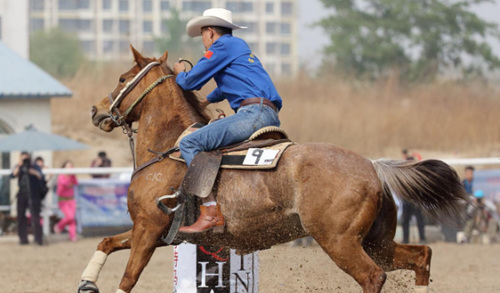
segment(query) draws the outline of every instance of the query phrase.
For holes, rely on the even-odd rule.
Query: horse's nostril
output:
[[[93,117],[94,117],[97,112],[97,110],[96,106],[92,106],[91,109],[90,113],[92,118]]]

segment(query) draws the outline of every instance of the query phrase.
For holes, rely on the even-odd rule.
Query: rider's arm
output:
[[[223,101],[225,98],[225,97],[220,89],[218,87],[214,89],[206,98],[210,103],[215,103]]]
[[[220,71],[223,69],[235,59],[231,56],[229,48],[222,42],[215,42],[207,52],[189,72],[179,72],[176,78],[177,83],[183,90],[198,90]]]

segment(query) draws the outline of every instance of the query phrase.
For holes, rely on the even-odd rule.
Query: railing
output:
[[[131,175],[133,171],[133,167],[111,167],[107,168],[60,168],[44,169],[43,172],[45,176],[51,174],[55,175],[64,174],[92,174],[122,174],[121,178],[129,180]],[[53,185],[55,180],[51,180],[49,183],[49,194],[46,198],[44,208],[41,213],[42,215],[44,225],[43,226],[43,231],[45,235],[50,234],[50,224],[49,217],[54,213],[52,212],[59,207],[55,204],[53,204],[51,199],[53,195]],[[9,169],[0,169],[0,176],[9,176],[13,171]],[[11,211],[11,206],[9,205],[0,205],[0,211]]]
[[[53,175],[66,174],[122,174],[121,179],[129,179],[133,171],[132,167],[111,167],[109,168],[63,168],[43,169],[44,175],[55,174]],[[494,158],[453,158],[439,159],[452,166],[481,165],[500,165],[500,157]],[[8,169],[0,169],[0,176],[7,176],[11,174],[12,170]],[[12,206],[6,205],[0,206],[0,211],[10,211]],[[44,224],[48,222],[49,213],[45,212],[44,214]],[[49,229],[48,224],[44,225],[44,233],[49,234]],[[50,206],[47,204],[46,209],[50,210],[58,207],[56,206]],[[53,192],[51,187],[49,192]]]

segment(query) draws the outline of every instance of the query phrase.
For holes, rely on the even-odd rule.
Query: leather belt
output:
[[[278,109],[275,104],[268,99],[264,98],[255,97],[253,98],[248,98],[242,101],[240,105],[240,108],[244,106],[250,105],[253,104],[260,104],[262,101],[262,104],[270,107],[276,112],[278,112]]]

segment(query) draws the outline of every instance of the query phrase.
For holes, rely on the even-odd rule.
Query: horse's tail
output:
[[[389,196],[393,193],[399,198],[409,202],[421,208],[429,217],[449,223],[459,223],[465,220],[464,206],[470,200],[455,170],[445,163],[438,160],[410,161],[382,160],[378,160],[373,162],[377,174],[383,186],[384,195]]]

